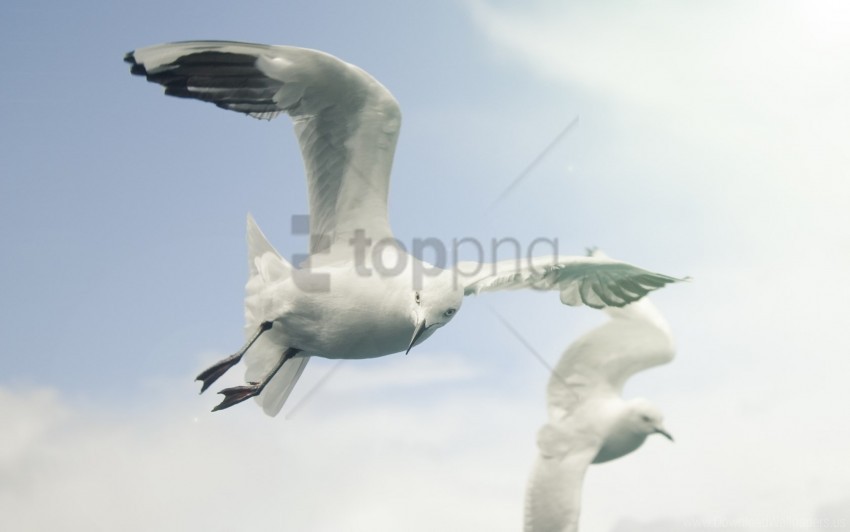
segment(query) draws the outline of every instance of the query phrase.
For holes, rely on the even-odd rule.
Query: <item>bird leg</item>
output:
[[[240,361],[243,356],[258,338],[266,331],[272,328],[273,322],[266,321],[261,323],[256,332],[239,351],[232,355],[221,360],[205,370],[196,377],[195,381],[202,381],[203,383],[200,393],[202,393],[212,384],[232,367]]]
[[[266,376],[261,382],[250,382],[246,385],[233,387],[222,390],[219,393],[225,396],[221,403],[214,407],[212,411],[216,411],[224,409],[244,401],[251,397],[259,395],[276,374],[281,368],[285,362],[293,357],[302,350],[290,347],[282,354],[278,363]]]

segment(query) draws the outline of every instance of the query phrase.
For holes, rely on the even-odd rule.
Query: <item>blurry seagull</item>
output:
[[[674,356],[674,348],[668,325],[647,297],[622,308],[605,308],[611,319],[578,339],[563,354],[550,379],[547,390],[549,422],[542,427],[538,434],[539,455],[534,466],[527,490],[525,513],[525,532],[574,532],[578,530],[582,484],[586,469],[592,463],[602,463],[621,457],[639,448],[650,434],[658,433],[673,441],[663,426],[661,413],[647,400],[639,398],[626,401],[621,396],[623,384],[635,372],[670,362]]]
[[[598,307],[623,306],[677,279],[604,258],[544,256],[528,262],[506,261],[489,264],[459,263],[455,269],[441,269],[410,256],[394,241],[387,215],[389,176],[401,120],[400,107],[390,92],[365,71],[325,53],[302,48],[219,41],[195,41],[156,45],[126,54],[132,73],[164,86],[168,95],[205,101],[264,120],[285,113],[292,117],[306,170],[310,211],[311,256],[295,268],[270,245],[250,216],[248,220],[249,275],[245,304],[247,342],[241,349],[198,375],[203,391],[247,353],[247,385],[223,389],[224,399],[214,410],[225,408],[256,395],[266,414],[277,415],[311,356],[331,358],[371,358],[409,350],[454,318],[465,295],[483,291],[529,287],[560,290],[563,303]]]

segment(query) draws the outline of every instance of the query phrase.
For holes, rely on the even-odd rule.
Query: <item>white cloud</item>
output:
[[[470,2],[474,19],[496,47],[500,60],[511,62],[511,69],[562,85],[581,98],[587,149],[598,153],[585,165],[584,172],[608,169],[621,179],[640,174],[643,189],[659,197],[652,184],[662,184],[670,193],[697,204],[701,214],[718,216],[767,240],[786,232],[801,242],[800,227],[789,223],[789,207],[797,224],[804,215],[807,238],[832,221],[848,222],[845,203],[833,193],[847,190],[846,124],[850,121],[850,73],[844,61],[850,53],[850,34],[837,29],[850,23],[850,10],[844,2],[783,3],[761,2],[716,2],[699,4],[675,2],[640,3],[607,1],[536,2],[518,7],[497,7],[485,1]]]
[[[349,406],[332,390],[320,396],[293,421],[267,418],[251,404],[220,413],[201,413],[197,397],[161,400],[144,412],[127,413],[104,405],[67,405],[67,398],[51,391],[0,389],[0,418],[4,419],[4,437],[0,446],[0,529],[21,531],[38,530],[313,530],[317,531],[476,530],[515,530],[521,521],[522,487],[533,444],[531,437],[518,441],[502,437],[518,429],[522,435],[532,432],[517,424],[517,406],[513,399],[449,391],[432,404],[402,407],[378,402]],[[499,413],[481,418],[482,411]]]

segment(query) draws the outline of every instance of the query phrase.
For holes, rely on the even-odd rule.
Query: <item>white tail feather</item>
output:
[[[280,292],[269,287],[286,281],[293,273],[293,266],[281,256],[268,241],[250,214],[247,220],[247,231],[249,278],[246,286],[245,309],[245,325],[247,338],[253,335],[262,322],[274,320],[278,315],[276,311],[281,309]],[[257,340],[245,356],[247,382],[259,382],[274,368],[287,348],[285,339],[277,326],[267,331]],[[308,362],[310,356],[297,356],[287,361],[256,399],[267,415],[274,416],[278,414]]]
[[[247,220],[247,234],[249,277],[246,285],[245,310],[245,333],[247,338],[253,335],[260,323],[274,319],[275,295],[275,291],[266,290],[268,286],[282,282],[292,276],[293,266],[281,256],[268,241],[249,213]]]
[[[246,288],[246,297],[257,295],[266,285],[285,280],[292,275],[293,268],[291,264],[283,258],[269,242],[256,223],[250,213],[247,218],[247,232],[246,232],[248,252],[249,279]]]
[[[279,413],[304,370],[310,358],[309,356],[297,356],[287,361],[270,382],[260,395],[256,398],[266,414],[273,417]]]

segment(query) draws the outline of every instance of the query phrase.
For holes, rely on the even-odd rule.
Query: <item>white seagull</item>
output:
[[[605,308],[611,320],[592,330],[571,344],[562,356],[554,371],[547,388],[549,420],[538,433],[539,455],[534,466],[527,489],[525,508],[525,532],[577,532],[583,479],[587,468],[591,463],[603,463],[623,456],[639,448],[650,434],[659,433],[672,441],[672,436],[663,428],[661,412],[645,399],[637,398],[626,401],[620,395],[626,379],[638,371],[670,362],[674,356],[674,347],[668,324],[647,297],[622,308]]]
[[[391,93],[365,71],[320,51],[294,47],[219,41],[196,41],[154,45],[125,54],[133,73],[165,86],[165,94],[210,102],[222,108],[268,120],[283,112],[292,118],[306,169],[310,214],[311,256],[302,264],[293,267],[267,241],[251,217],[248,221],[249,273],[245,304],[247,343],[237,352],[198,375],[203,391],[246,354],[248,384],[220,391],[225,397],[215,410],[225,408],[256,395],[266,414],[277,415],[311,356],[331,358],[371,358],[409,350],[451,320],[460,307],[464,295],[482,291],[528,287],[560,290],[563,302],[601,307],[625,305],[676,279],[612,260],[584,257],[539,257],[525,264],[510,260],[491,264],[460,263],[453,269],[438,268],[409,255],[393,238],[387,215],[389,176],[401,120],[400,107]]]

